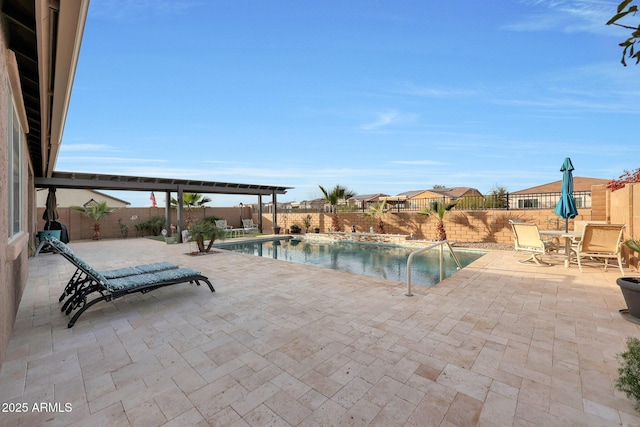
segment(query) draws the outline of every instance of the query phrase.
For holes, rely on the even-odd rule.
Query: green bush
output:
[[[618,371],[619,376],[614,383],[615,387],[620,391],[625,392],[628,398],[635,400],[635,409],[640,412],[640,339],[633,337],[628,337],[626,342],[627,344],[627,349],[625,352],[618,354],[618,358],[621,359]]]
[[[155,236],[159,236],[162,230],[165,226],[165,220],[164,216],[151,216],[147,221],[141,222],[135,226],[138,234],[145,235],[149,234]]]
[[[202,221],[205,221],[215,225],[215,221],[223,219],[216,216],[207,216],[209,217],[204,217]]]

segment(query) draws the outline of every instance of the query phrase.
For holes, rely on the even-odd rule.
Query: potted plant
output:
[[[640,278],[636,277],[621,277],[616,280],[616,282],[620,287],[627,306],[628,314],[634,319],[640,322]],[[631,239],[624,242],[625,246],[636,252],[640,252],[640,241]]]
[[[619,376],[614,383],[615,388],[620,391],[625,392],[628,398],[633,398],[635,401],[635,409],[640,412],[640,339],[633,337],[628,337],[626,342],[627,346],[627,350],[617,355],[619,359],[621,359],[618,371]]]
[[[301,228],[296,224],[293,224],[290,229],[291,234],[299,234],[301,232]]]

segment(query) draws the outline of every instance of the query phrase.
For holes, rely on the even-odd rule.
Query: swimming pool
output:
[[[419,248],[412,248],[348,242],[332,243],[309,242],[292,239],[293,240],[282,240],[225,244],[218,247],[236,252],[304,264],[317,266],[395,281],[406,282],[406,265],[409,254]],[[412,276],[412,283],[419,285],[432,286],[440,282],[439,263],[439,250],[435,249],[419,255],[414,259],[411,272]],[[456,254],[463,267],[469,264],[482,256],[485,252],[456,250]],[[457,271],[457,266],[448,249],[444,249],[444,276],[448,277]]]

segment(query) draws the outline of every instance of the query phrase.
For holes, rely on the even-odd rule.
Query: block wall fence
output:
[[[563,229],[565,224],[552,210],[515,209],[511,210],[452,210],[445,215],[444,222],[449,240],[461,242],[483,242],[512,243],[512,237],[508,221],[513,219],[537,223],[541,229]],[[625,239],[633,238],[640,239],[640,184],[630,184],[612,193],[603,186],[592,186],[592,209],[579,209],[577,220],[606,220],[612,223],[626,223]],[[384,218],[386,233],[412,235],[417,239],[435,239],[436,219],[411,212],[389,212]],[[135,224],[145,221],[152,216],[164,216],[164,208],[124,208],[112,213],[101,222],[101,231],[103,238],[122,238],[118,218],[129,227],[129,238],[136,237]],[[241,209],[237,207],[208,207],[192,209],[190,213],[185,212],[185,216],[190,215],[194,221],[211,216],[225,219],[234,227],[241,227],[241,218],[251,218],[258,224],[258,216],[249,205]],[[295,223],[305,231],[303,220],[307,215],[311,216],[310,233],[317,227],[324,233],[332,225],[332,215],[327,213],[278,213],[277,220],[283,234]],[[60,222],[66,224],[71,240],[87,240],[92,238],[92,220],[81,213],[68,208],[59,208]],[[371,227],[377,232],[376,220],[365,216],[360,212],[338,212],[342,231],[350,231],[353,224],[358,232],[368,232]],[[637,268],[640,261],[640,254],[631,253],[625,246],[624,253],[629,265]],[[273,229],[272,214],[262,214],[263,233],[271,233]],[[38,208],[37,230],[43,229],[45,222],[41,219],[44,208]],[[176,211],[171,211],[171,223],[177,223]],[[569,220],[569,228],[573,229],[573,220]],[[131,220],[136,215],[137,220]]]

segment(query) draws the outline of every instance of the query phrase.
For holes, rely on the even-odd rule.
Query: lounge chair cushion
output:
[[[151,273],[165,270],[174,269],[178,268],[178,266],[172,263],[168,262],[158,262],[156,263],[140,265],[135,267],[145,273]]]
[[[172,281],[180,279],[187,278],[193,276],[198,276],[202,273],[198,271],[191,268],[183,267],[182,268],[166,270],[162,271],[155,272],[154,275],[158,277],[162,281]]]
[[[126,268],[114,269],[101,272],[106,279],[113,279],[122,277],[136,275],[144,273],[135,267],[124,267]]]
[[[150,273],[140,274],[132,276],[128,276],[109,280],[107,283],[107,287],[112,291],[135,290],[141,288],[152,286],[165,282],[188,278],[194,276],[199,276],[200,272],[190,268],[178,268]]]
[[[48,241],[62,254],[67,256],[72,259],[88,273],[92,276],[104,286],[108,280],[102,274],[76,255],[67,245],[54,238],[49,238]]]
[[[106,287],[111,291],[131,290],[153,285],[159,281],[157,276],[153,274],[149,273],[135,275],[112,279],[107,281]]]
[[[168,262],[157,262],[159,263],[154,263],[135,266],[136,267],[126,267],[118,269],[114,269],[105,271],[101,271],[105,278],[110,279],[120,278],[122,277],[142,274],[145,273],[154,273],[160,271],[171,269],[176,269],[180,267],[172,263]]]

